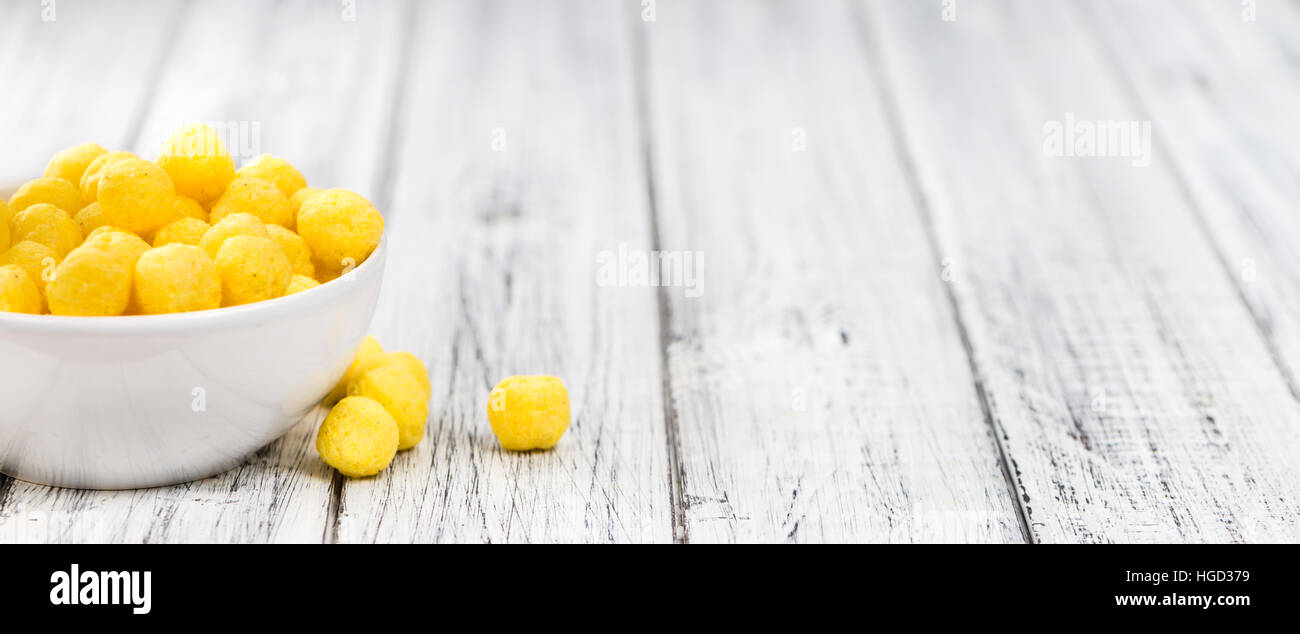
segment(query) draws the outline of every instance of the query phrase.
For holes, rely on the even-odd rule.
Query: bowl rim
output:
[[[349,272],[331,281],[295,294],[249,304],[198,311],[155,315],[77,316],[0,312],[0,335],[17,332],[95,335],[158,334],[223,328],[276,318],[332,303],[337,300],[364,277],[373,277],[372,273],[382,267],[387,254],[387,238],[386,233],[366,260]]]

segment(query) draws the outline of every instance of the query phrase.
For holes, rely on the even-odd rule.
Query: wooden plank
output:
[[[522,1],[422,3],[413,27],[419,34],[405,82],[389,236],[392,258],[374,330],[388,348],[411,350],[429,362],[434,390],[428,434],[421,445],[398,456],[388,471],[372,479],[346,481],[336,534],[339,542],[667,542],[672,536],[654,290],[596,286],[597,255],[622,243],[645,249],[650,243],[646,190],[639,146],[626,14],[616,3],[565,2],[540,4]],[[557,374],[569,386],[574,424],[554,451],[526,454],[501,451],[485,420],[489,391],[499,379],[515,374]]]
[[[1133,97],[1160,125],[1163,154],[1178,175],[1220,257],[1250,307],[1294,393],[1300,396],[1300,249],[1300,215],[1295,214],[1295,201],[1300,199],[1300,137],[1300,85],[1293,62],[1300,56],[1300,12],[1292,5],[1276,3],[1259,6],[1253,17],[1242,6],[1204,2],[1178,3],[1161,1],[1137,4],[1094,1],[1090,6],[1113,64]]]
[[[382,187],[382,175],[373,167],[384,161],[392,113],[387,104],[394,93],[403,23],[410,9],[407,3],[366,3],[354,22],[342,20],[339,5],[302,1],[269,4],[250,0],[242,2],[201,2],[194,5],[176,34],[181,44],[171,50],[140,129],[140,140],[130,145],[143,155],[152,157],[169,129],[189,121],[235,122],[220,129],[247,137],[227,139],[233,153],[246,157],[267,150],[299,164],[312,184],[353,188],[372,195]],[[320,461],[314,450],[315,430],[323,413],[317,411],[239,468],[217,477],[176,487],[124,492],[80,492],[12,482],[0,510],[0,541],[121,542],[318,542],[330,535],[333,472]],[[114,15],[125,23],[150,18],[141,8],[130,7]]]
[[[694,298],[683,288],[663,289],[671,322],[668,344],[672,402],[679,428],[686,536],[692,542],[806,542],[887,541],[1018,542],[1025,538],[990,429],[984,419],[948,295],[898,156],[850,6],[845,3],[661,3],[656,22],[644,24],[658,222],[662,249],[701,254],[704,293]]]
[[[4,99],[0,100],[0,139],[4,139],[4,151],[0,155],[0,181],[23,180],[40,175],[48,158],[58,151],[76,144],[95,141],[107,146],[121,147],[131,142],[134,128],[151,91],[152,81],[186,5],[165,0],[61,0],[53,5],[52,13],[41,2],[14,1],[6,3],[0,23],[0,68],[4,68]]]
[[[1142,121],[1075,10],[1063,4],[1024,1],[965,6],[952,23],[927,4],[868,1],[870,32],[889,75],[898,122],[909,146],[941,251],[954,262],[954,289],[1005,454],[1009,456],[1034,539],[1045,542],[1108,541],[1293,541],[1300,536],[1300,477],[1297,402],[1163,157],[1142,168],[1141,145],[1115,147],[1120,158],[1052,156],[1047,140],[1051,121]],[[1173,134],[1156,121],[1154,134]]]

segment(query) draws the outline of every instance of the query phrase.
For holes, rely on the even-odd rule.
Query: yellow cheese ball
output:
[[[289,198],[290,208],[296,219],[296,217],[304,201],[308,198],[324,191],[313,187],[302,187]]]
[[[133,292],[136,303],[144,314],[178,313],[220,308],[222,296],[221,280],[215,265],[202,249],[196,246],[183,244],[170,244],[148,251],[140,256],[135,266]]]
[[[97,198],[106,223],[129,230],[138,235],[145,235],[157,230],[169,221],[175,210],[175,188],[168,174],[155,164],[141,159],[125,159],[108,167],[100,179]]]
[[[94,230],[106,224],[103,214],[98,202],[94,202],[84,207],[74,215],[74,219],[84,235],[88,235]]]
[[[277,243],[268,238],[252,236],[234,236],[224,241],[219,250],[215,263],[221,278],[223,306],[234,306],[272,299],[283,295],[287,287],[292,274],[289,262]]]
[[[190,217],[183,217],[170,223],[159,230],[155,235],[153,242],[153,247],[159,247],[169,244],[177,243],[198,246],[210,227],[207,223],[202,220]]]
[[[209,222],[209,212],[199,203],[193,199],[183,196],[177,195],[174,205],[175,213],[172,218],[173,220],[186,217],[197,219],[207,223]]]
[[[253,215],[244,213],[228,215],[219,222],[215,222],[202,238],[199,245],[215,261],[218,252],[224,241],[231,237],[242,235],[269,238],[269,234],[261,221]]]
[[[0,266],[0,312],[9,312],[33,314],[40,314],[42,307],[41,297],[36,285],[25,270],[20,266],[11,264]]]
[[[288,229],[277,224],[267,224],[265,228],[271,239],[278,243],[288,259],[295,274],[312,278],[315,273],[315,267],[312,261],[312,252],[302,237]]]
[[[298,233],[304,238],[311,249],[318,269],[335,272],[358,266],[369,256],[378,245],[384,229],[384,219],[377,209],[365,198],[355,193],[340,189],[331,189],[310,197],[303,204],[298,214]]]
[[[398,451],[399,435],[398,424],[382,405],[366,397],[349,397],[340,401],[330,412],[322,423],[316,441],[316,447],[324,462],[348,477],[370,477],[386,469]]]
[[[138,159],[139,157],[133,153],[122,151],[115,151],[99,156],[90,163],[78,184],[82,193],[83,200],[88,202],[97,200],[99,183],[105,170],[110,166],[125,159]]]
[[[0,198],[0,224],[9,225],[11,222],[12,214],[7,202],[4,198]]]
[[[89,143],[69,148],[54,155],[45,168],[44,175],[65,179],[75,186],[79,186],[82,178],[89,165],[97,158],[107,153],[106,149],[95,143]]]
[[[174,133],[164,144],[158,163],[167,173],[175,184],[176,192],[206,206],[219,197],[235,177],[234,161],[227,152],[218,134],[211,128],[203,124],[191,124]]]
[[[312,278],[297,274],[291,277],[289,284],[286,288],[285,292],[285,296],[294,294],[320,286],[320,283],[316,281]]]
[[[210,214],[211,222],[216,223],[233,213],[248,213],[254,215],[267,225],[276,224],[290,228],[294,227],[294,219],[286,196],[270,182],[260,178],[241,176],[233,181],[212,207]]]
[[[284,159],[264,154],[253,159],[240,169],[237,174],[241,177],[248,176],[259,178],[272,183],[288,198],[306,186],[306,180],[296,168]]]
[[[570,405],[567,390],[559,378],[551,376],[512,376],[501,381],[491,393],[487,409],[490,426],[504,449],[515,451],[526,451],[538,449],[550,449],[556,445],[570,424]]]
[[[2,253],[9,248],[11,241],[11,231],[10,226],[6,219],[0,217],[0,253]]]
[[[51,312],[56,315],[101,316],[112,316],[124,314],[130,301],[132,276],[130,259],[125,250],[108,248],[98,243],[91,243],[74,249],[58,266],[53,279],[46,285],[46,298]]]
[[[426,402],[431,396],[431,384],[425,364],[412,353],[400,351],[386,354],[384,365],[393,365],[401,368],[417,380],[424,393]]]
[[[368,397],[381,404],[392,416],[399,426],[399,451],[417,446],[424,436],[428,411],[428,401],[420,384],[404,368],[394,365],[382,365],[368,371],[349,385],[348,395]]]
[[[59,261],[56,253],[46,245],[30,241],[24,241],[16,243],[0,255],[0,266],[7,265],[16,265],[22,267],[37,287],[38,292],[44,301],[46,283],[54,278],[55,271]]]
[[[86,239],[83,245],[88,244],[114,250],[126,257],[129,264],[133,267],[138,259],[151,248],[149,244],[141,238],[133,233],[116,227],[106,225],[93,231]]]
[[[60,259],[73,249],[80,245],[83,239],[81,229],[66,211],[51,204],[39,203],[18,212],[14,218],[12,242],[31,241],[40,243],[52,248]]]
[[[83,207],[83,200],[82,195],[78,188],[63,178],[45,176],[25,183],[15,192],[8,202],[11,215],[16,217],[18,213],[36,204],[49,204],[64,210],[71,215]]]
[[[368,335],[361,343],[354,358],[353,362],[325,400],[327,404],[335,402],[346,395],[350,383],[361,376],[366,372],[382,363],[386,357],[386,353],[378,341],[372,336]]]

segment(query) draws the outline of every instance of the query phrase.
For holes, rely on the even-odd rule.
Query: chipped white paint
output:
[[[1300,534],[1299,411],[1259,331],[1162,156],[1147,168],[1134,168],[1128,159],[1050,158],[1042,152],[1042,123],[1068,112],[1099,119],[1142,119],[1144,113],[1128,98],[1073,6],[1024,0],[968,7],[956,23],[941,23],[916,3],[870,1],[869,15],[941,247],[965,264],[955,287],[978,367],[1036,541],[1294,541]],[[1178,135],[1156,121],[1155,135]]]
[[[679,433],[686,535],[691,542],[1024,541],[1024,533],[1000,465],[997,445],[984,419],[941,273],[941,255],[931,250],[870,72],[860,31],[843,3],[765,5],[766,11],[745,10],[747,3],[664,3],[662,14],[675,16],[641,28],[646,44],[657,214],[663,248],[704,252],[704,295],[698,299],[666,288],[672,404]]]
[[[1296,129],[1299,8],[1273,2],[1252,22],[1238,21],[1233,2],[1003,2],[965,3],[955,20],[911,0],[824,0],[820,2],[660,2],[648,21],[639,2],[489,0],[366,3],[350,20],[322,2],[61,0],[57,23],[41,24],[35,3],[0,0],[0,64],[11,99],[0,105],[0,181],[32,175],[54,150],[90,139],[152,155],[166,128],[195,118],[257,126],[259,148],[294,160],[313,184],[351,187],[372,197],[388,215],[393,260],[374,328],[384,343],[428,359],[434,390],[427,440],[376,479],[345,481],[321,464],[312,444],[320,410],[233,472],[184,486],[128,492],[78,492],[0,479],[0,542],[981,541],[1057,541],[1294,541],[1300,537],[1297,376],[1300,363]],[[497,380],[515,372],[562,375],[574,400],[574,425],[555,452],[518,455],[499,450],[485,422],[486,394]],[[1071,114],[1090,120],[1151,120],[1157,154],[1146,169],[1125,160],[1046,157],[1041,126]],[[598,255],[621,247],[700,254],[700,297],[683,289],[597,283]]]

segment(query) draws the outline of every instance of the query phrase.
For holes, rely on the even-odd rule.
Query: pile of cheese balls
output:
[[[374,337],[367,337],[350,367],[327,399],[327,403],[336,403],[323,422],[317,436],[316,447],[323,460],[347,477],[369,477],[387,468],[398,452],[416,446],[424,437],[431,387],[426,368],[415,355],[405,352],[387,353]],[[490,393],[487,412],[490,425],[503,449],[514,451],[548,450],[556,445],[570,425],[570,406],[567,391],[561,380],[552,376],[512,376],[500,382]]]
[[[334,279],[363,262],[378,245],[384,229],[383,215],[363,196],[341,189],[322,190],[308,187],[302,174],[285,160],[263,154],[237,169],[216,132],[203,124],[186,126],[168,139],[156,161],[145,160],[128,152],[110,152],[96,144],[79,145],[56,154],[47,164],[44,176],[23,185],[7,202],[0,199],[0,311],[75,316],[107,316],[190,312],[259,302],[306,290]]]
[[[264,301],[306,290],[335,279],[366,260],[378,245],[384,229],[384,218],[368,200],[348,190],[309,188],[300,172],[285,160],[263,154],[237,170],[216,132],[202,124],[185,126],[167,140],[156,162],[89,143],[68,149],[51,158],[42,177],[25,184],[7,201],[0,199],[0,311],[75,316],[111,316],[190,312]],[[398,451],[415,447],[424,436],[432,387],[424,363],[408,352],[386,352],[374,337],[366,338],[347,372],[325,400],[332,408],[319,429],[316,446],[323,460],[348,477],[369,477],[386,469]],[[570,402],[563,382],[553,376],[512,376],[491,391],[487,411],[490,425],[503,449],[523,451],[554,448],[570,424]]]

